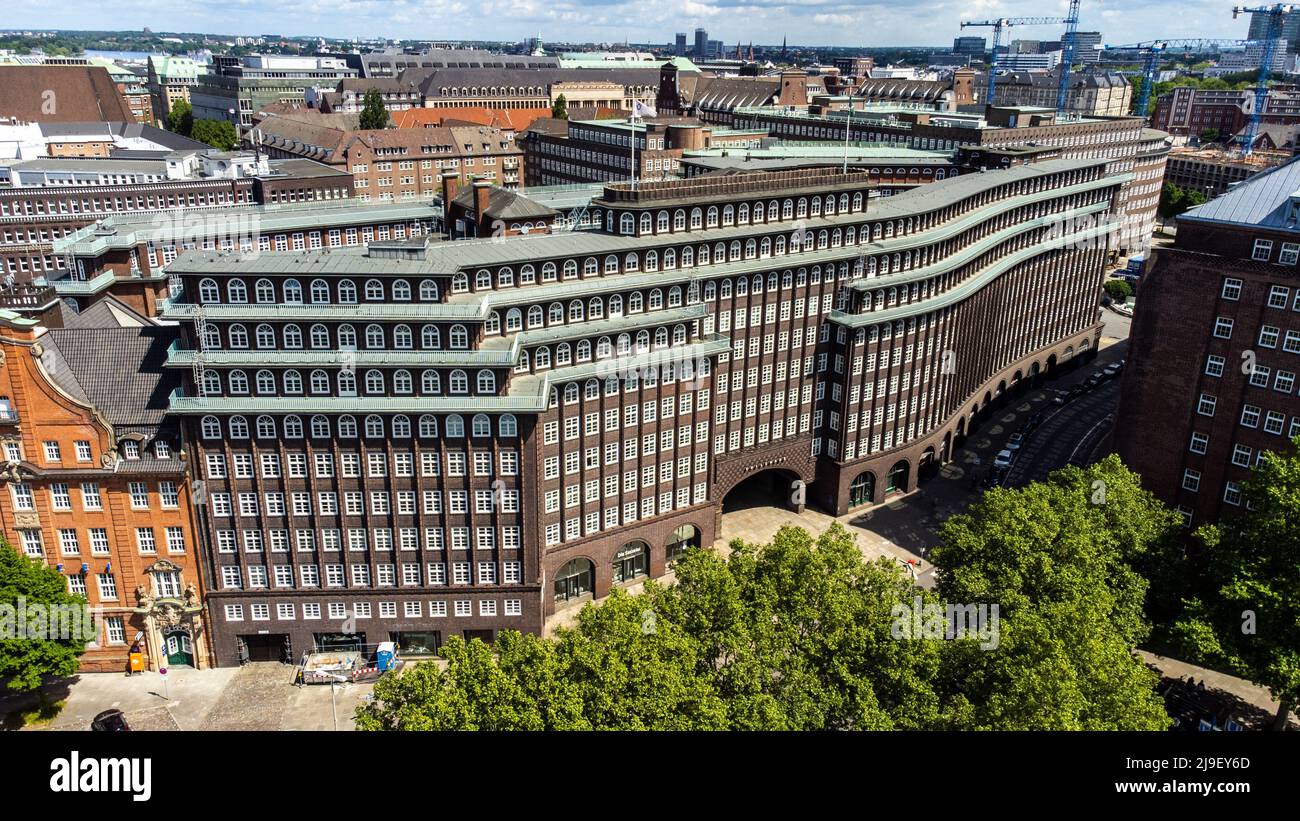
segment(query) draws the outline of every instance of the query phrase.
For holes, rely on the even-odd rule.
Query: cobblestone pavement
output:
[[[277,662],[253,662],[242,667],[230,681],[209,713],[202,729],[207,730],[280,730],[284,712],[293,688],[291,684],[292,668]]]

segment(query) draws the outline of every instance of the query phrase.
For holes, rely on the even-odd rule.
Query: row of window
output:
[[[440,294],[437,282],[431,279],[421,280],[415,289],[404,279],[391,280],[386,289],[384,282],[378,279],[368,279],[363,283],[364,299],[368,301],[411,301],[416,294],[421,302],[440,302]],[[304,290],[299,280],[292,278],[281,280],[278,290],[273,280],[262,278],[255,281],[253,288],[254,301],[258,304],[304,304]],[[359,301],[357,284],[349,279],[334,280],[332,289],[330,280],[316,279],[309,282],[308,295],[312,304],[355,304]],[[230,278],[225,281],[226,302],[232,304],[247,304],[249,300],[249,289],[243,278]],[[218,304],[222,302],[220,286],[214,278],[202,278],[198,286],[199,303],[204,304]]]
[[[497,528],[482,525],[471,530],[468,526],[451,526],[449,544],[443,527],[402,527],[395,530],[390,528],[350,528],[343,530],[336,528],[299,528],[292,531],[294,550],[303,553],[316,551],[334,552],[346,549],[350,552],[374,551],[384,553],[390,552],[395,548],[402,551],[442,551],[450,544],[451,550],[462,551],[471,550],[471,534],[474,539],[474,549],[486,551],[499,549],[511,550],[520,548],[521,528],[514,525]],[[244,529],[238,532],[227,527],[215,530],[218,553],[237,554],[242,543],[244,553],[259,554],[269,549],[271,553],[284,553],[290,550],[290,531],[285,529]]]
[[[353,602],[350,614],[346,603],[328,603],[328,618],[332,620],[364,619],[372,617],[372,604],[368,602]],[[523,612],[521,599],[504,599],[498,612],[498,601],[493,599],[479,599],[479,616],[520,616]],[[269,621],[271,617],[271,605],[266,603],[248,604],[248,614],[252,621]],[[293,603],[276,603],[275,608],[276,620],[297,620],[297,606]],[[245,604],[226,604],[224,610],[225,621],[240,622],[245,621]],[[421,618],[424,612],[423,603],[416,601],[402,602],[402,618]],[[471,617],[473,613],[473,600],[454,600],[451,611],[455,617]],[[428,601],[428,617],[439,618],[448,616],[448,602],[443,600]],[[322,618],[321,603],[302,603],[302,620],[316,620]],[[379,618],[397,618],[398,607],[396,602],[378,602]],[[111,628],[109,632],[111,643],[113,634]],[[124,632],[123,639],[115,643],[124,643]]]
[[[65,557],[80,557],[83,545],[88,547],[91,556],[105,556],[111,554],[108,529],[91,527],[85,530],[86,540],[82,542],[81,533],[77,528],[56,528],[59,555]],[[34,557],[46,556],[46,548],[41,530],[33,528],[19,529],[21,545],[25,554]],[[157,531],[151,527],[135,527],[134,532],[135,547],[141,555],[157,555],[159,544]],[[163,527],[163,544],[169,554],[185,554],[186,548],[183,528],[179,526]]]
[[[605,530],[614,530],[633,523],[640,519],[651,518],[657,514],[661,515],[707,501],[707,483],[702,482],[690,487],[680,487],[673,491],[664,491],[656,497],[645,497],[638,502],[630,501],[622,504],[620,520],[620,508],[616,506],[605,508],[603,512],[593,511],[581,517],[572,517],[560,522],[547,523],[545,527],[545,544],[550,546],[591,536]]]
[[[345,368],[337,372],[333,381],[325,370],[312,370],[306,384],[300,371],[293,369],[285,370],[278,378],[274,372],[265,369],[255,372],[251,385],[247,373],[239,368],[225,372],[224,389],[221,372],[211,369],[204,371],[201,383],[201,396],[219,396],[225,393],[236,396],[254,393],[261,395],[302,395],[306,386],[311,394],[321,395],[358,396],[358,372]],[[368,369],[361,373],[361,381],[366,395],[414,394],[414,379],[410,370],[400,369],[389,375],[378,369]],[[497,379],[494,371],[483,369],[477,372],[474,381],[475,395],[497,395]],[[443,392],[440,371],[429,369],[420,372],[421,394],[440,396]],[[448,394],[465,395],[470,394],[470,379],[465,370],[455,369],[448,374]]]
[[[53,482],[48,485],[51,510],[60,512],[73,510],[71,484],[64,482]],[[34,488],[28,483],[10,483],[9,487],[15,511],[36,511]],[[82,501],[82,511],[100,511],[104,510],[100,484],[96,482],[88,481],[78,485]],[[150,494],[147,483],[142,481],[131,481],[126,484],[132,510],[150,510]],[[175,481],[166,480],[158,482],[159,505],[164,509],[177,509],[180,503],[178,485]]]
[[[311,438],[329,438],[356,439],[359,429],[355,416],[345,414],[337,417],[331,425],[331,418],[320,414],[311,416],[308,423]],[[410,417],[399,414],[388,419],[388,428],[392,438],[411,438],[415,429],[420,438],[439,438],[439,417],[427,414],[419,416],[414,429]],[[255,417],[254,424],[257,438],[274,439],[279,437],[278,430],[282,430],[284,439],[303,439],[305,429],[301,416],[294,415],[284,416],[279,427],[275,418],[267,415]],[[247,418],[241,415],[227,417],[225,426],[230,438],[244,440],[250,438],[250,427]],[[208,415],[200,419],[200,431],[203,438],[216,440],[223,439],[223,426],[219,417]],[[385,419],[377,415],[369,415],[363,418],[364,437],[369,438],[385,438]],[[463,438],[466,434],[464,419],[458,413],[445,417],[444,434],[445,438]],[[518,422],[513,414],[503,414],[498,417],[497,429],[499,437],[510,438],[518,437]],[[477,414],[471,419],[470,435],[474,437],[492,437],[491,419],[486,414]]]
[[[398,587],[400,570],[400,586],[441,586],[449,584],[447,563],[430,562],[422,567],[420,563],[380,564],[373,566],[364,563],[342,564],[325,564],[323,578],[325,588],[364,587]],[[231,589],[295,588],[295,565],[279,564],[269,567],[262,565],[250,565],[244,568],[233,565],[223,565],[221,569],[222,589]],[[499,575],[496,561],[452,562],[450,584],[455,585],[522,584],[522,561],[502,561]],[[296,582],[303,589],[321,588],[320,566],[313,564],[299,564]],[[476,577],[471,577],[471,569],[477,569]],[[426,572],[422,580],[421,569]]]

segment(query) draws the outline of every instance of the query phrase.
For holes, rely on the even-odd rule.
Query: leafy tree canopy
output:
[[[66,579],[56,569],[19,553],[0,536],[0,680],[8,679],[8,689],[20,691],[34,690],[48,677],[69,676],[76,672],[79,657],[84,651],[87,641],[76,628],[89,624],[85,599],[69,594]],[[45,630],[50,615],[57,612],[64,614],[59,623],[63,629]],[[25,636],[19,632],[20,624],[29,628]],[[20,607],[27,611],[20,620],[18,613]],[[30,630],[34,627],[39,628],[35,636]]]

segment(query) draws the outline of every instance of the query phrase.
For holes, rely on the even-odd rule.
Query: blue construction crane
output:
[[[1261,41],[1249,40],[1186,38],[1145,41],[1124,45],[1104,45],[1106,51],[1144,51],[1142,76],[1143,85],[1134,113],[1146,117],[1150,98],[1150,93],[1161,56],[1169,49],[1181,49],[1186,52],[1203,51],[1223,46],[1240,46],[1253,44]]]
[[[1243,156],[1249,156],[1253,150],[1253,145],[1261,120],[1267,97],[1267,86],[1278,41],[1281,37],[1286,16],[1296,10],[1296,6],[1287,4],[1275,4],[1271,6],[1257,7],[1233,7],[1234,20],[1242,13],[1267,14],[1268,23],[1263,41],[1263,51],[1260,68],[1258,72],[1252,114],[1248,123],[1242,152]]]
[[[993,27],[994,35],[988,74],[985,104],[990,106],[994,101],[996,71],[1003,32],[1006,28],[1023,25],[1057,25],[1070,23],[1069,18],[1035,17],[1018,17],[979,21],[962,21],[959,27]],[[1072,0],[1072,9],[1077,16],[1078,0]],[[1068,74],[1068,62],[1063,72]]]
[[[1080,0],[1070,0],[1069,12],[1064,20],[1066,31],[1062,41],[1061,71],[1059,80],[1056,107],[1058,113],[1063,113],[1067,110],[1069,77],[1076,46]]]

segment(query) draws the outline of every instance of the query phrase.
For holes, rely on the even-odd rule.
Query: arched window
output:
[[[686,343],[686,330],[684,325],[679,324],[674,327],[672,345],[678,345]]]
[[[276,425],[272,417],[265,415],[261,415],[256,418],[256,433],[258,438],[269,439],[274,439],[277,435]]]
[[[274,303],[276,299],[275,289],[270,280],[263,278],[257,280],[254,287],[255,299],[257,303],[264,304]]]
[[[310,421],[310,434],[312,438],[330,438],[330,425],[327,417],[320,415],[313,415]]]
[[[437,301],[439,298],[439,292],[437,284],[434,280],[430,280],[426,279],[421,281],[419,285],[419,299],[423,301]]]
[[[392,293],[392,299],[396,301],[407,301],[411,300],[411,289],[409,283],[401,278],[393,282],[391,287]]]
[[[244,416],[232,416],[229,421],[230,435],[231,439],[249,439],[249,426]]]
[[[690,225],[691,229],[698,229],[702,227],[703,211],[699,208],[693,208],[690,214]]]
[[[418,435],[422,438],[436,438],[438,435],[438,426],[436,417],[428,414],[420,416],[418,422]]]
[[[623,300],[622,296],[618,294],[610,295],[609,302],[609,317],[615,318],[623,316]]]
[[[422,348],[429,349],[437,349],[441,348],[439,328],[435,325],[427,324],[421,327]]]
[[[578,342],[575,348],[575,355],[576,361],[580,362],[589,361],[591,358],[591,345],[589,340],[583,339]]]
[[[663,296],[661,291],[656,288],[651,291],[649,295],[649,310],[656,310],[662,308],[663,304]]]
[[[366,327],[365,331],[366,347],[372,349],[383,349],[385,346],[385,338],[382,326],[375,324],[371,324]]]
[[[384,391],[384,380],[383,373],[376,369],[371,369],[365,372],[365,378],[366,392],[370,394],[382,394]]]
[[[293,415],[288,415],[284,421],[284,434],[286,438],[295,439],[301,439],[303,436],[303,425],[300,417]]]
[[[673,286],[668,293],[668,308],[680,307],[682,303],[682,292],[680,286]]]
[[[483,269],[479,269],[475,275],[475,290],[486,290],[492,288],[492,280],[490,271]]]
[[[216,281],[210,278],[205,278],[199,282],[199,301],[203,304],[214,304],[220,302],[220,292]]]
[[[568,312],[568,318],[570,322],[578,322],[583,320],[584,316],[584,307],[581,300],[574,300],[570,302]]]
[[[640,217],[640,232],[642,235],[651,233],[652,229],[652,216],[648,213],[642,213]]]
[[[229,327],[228,332],[230,347],[235,348],[248,348],[248,335],[245,327],[241,324],[234,324]]]
[[[518,436],[518,429],[516,417],[511,414],[504,414],[499,418],[498,427],[499,436],[503,438],[512,438]]]
[[[255,379],[257,394],[271,395],[276,393],[276,381],[274,376],[271,371],[263,369],[256,372]]]
[[[310,389],[313,394],[325,394],[330,392],[330,385],[328,373],[323,370],[318,369],[312,371],[310,375]]]
[[[588,315],[590,319],[601,319],[604,315],[604,305],[601,297],[592,297],[588,303]]]
[[[337,377],[338,387],[338,393],[342,396],[356,396],[356,379],[354,371],[340,370]]]
[[[478,394],[491,395],[496,393],[496,385],[495,374],[490,370],[485,369],[478,371],[476,379],[477,387]]]
[[[249,384],[247,376],[244,371],[236,369],[229,372],[227,379],[228,379],[230,393],[235,394],[247,394],[249,391]]]
[[[668,333],[666,328],[661,327],[656,329],[655,334],[655,339],[654,344],[656,349],[660,348],[668,344]]]
[[[596,379],[589,379],[584,386],[584,398],[589,400],[599,398],[600,394],[600,386]]]
[[[398,369],[393,376],[393,389],[394,393],[403,394],[410,394],[413,390],[413,381],[410,372],[404,369]]]
[[[463,293],[469,291],[468,278],[464,272],[457,272],[452,279],[452,293]]]
[[[457,369],[452,371],[449,377],[450,381],[449,387],[452,394],[463,394],[468,393],[468,379],[466,373],[462,370]]]
[[[527,324],[528,328],[534,328],[541,327],[544,323],[544,311],[539,305],[533,305],[528,309],[527,320]]]
[[[450,345],[452,349],[464,349],[468,348],[468,334],[465,326],[457,324],[452,326],[450,330]]]
[[[428,395],[434,395],[441,394],[441,381],[439,372],[431,369],[422,370],[421,377],[421,392]]]
[[[635,291],[628,295],[628,312],[633,314],[642,312],[643,308],[643,297],[640,291]]]
[[[201,434],[203,438],[212,439],[219,439],[222,435],[220,421],[214,416],[204,416],[201,421]]]
[[[614,274],[618,273],[618,261],[616,256],[611,254],[611,255],[606,256],[604,264],[604,274]]]
[[[494,335],[500,333],[500,314],[496,311],[492,311],[484,322],[484,333]]]
[[[247,289],[243,280],[235,278],[228,281],[227,286],[227,301],[233,303],[247,303]]]
[[[338,421],[338,434],[340,438],[356,438],[358,433],[356,421],[354,417],[350,415],[341,415]]]
[[[259,324],[255,329],[255,337],[257,349],[271,349],[275,348],[276,342],[276,337],[274,329],[268,324]]]
[[[522,329],[522,315],[518,308],[512,308],[507,311],[506,318],[505,329],[507,333],[518,331]]]
[[[399,324],[394,329],[394,347],[401,349],[411,349],[413,346],[413,335],[410,327],[404,324]]]
[[[383,284],[377,279],[371,279],[366,281],[365,286],[365,299],[368,301],[380,301],[384,299],[384,291]]]
[[[303,294],[301,284],[295,279],[288,279],[283,283],[284,301],[288,304],[302,304],[303,300]]]
[[[457,414],[447,416],[445,428],[445,435],[450,438],[464,438],[464,425],[462,417]]]
[[[302,348],[302,332],[298,325],[294,324],[287,324],[283,329],[284,348],[297,349]]]
[[[579,398],[579,389],[577,383],[569,383],[565,386],[564,395],[564,400],[565,404],[569,404],[576,403]]]
[[[534,367],[539,370],[550,367],[550,349],[544,346],[537,348],[534,352]]]
[[[350,324],[342,324],[338,330],[338,341],[340,350],[355,350],[357,346],[357,338],[355,330]]]
[[[202,395],[207,396],[215,396],[222,393],[220,374],[214,370],[204,370],[202,380]]]
[[[384,424],[382,418],[377,415],[367,415],[364,421],[365,436],[368,438],[384,438]]]
[[[338,291],[338,302],[345,304],[355,304],[357,301],[357,292],[355,284],[350,280],[344,279],[339,281],[337,289]]]
[[[312,281],[310,286],[311,294],[311,302],[318,304],[327,304],[330,300],[330,293],[328,284],[323,280],[317,279]]]
[[[568,342],[558,344],[556,351],[556,366],[566,366],[572,364],[572,351]]]
[[[483,414],[476,414],[471,421],[471,432],[473,437],[491,437],[491,422],[487,415]]]
[[[408,417],[400,414],[393,417],[391,427],[393,438],[410,438],[411,434],[411,425]]]
[[[620,218],[620,227],[619,234],[628,235],[635,233],[635,217],[630,213],[624,212]]]

